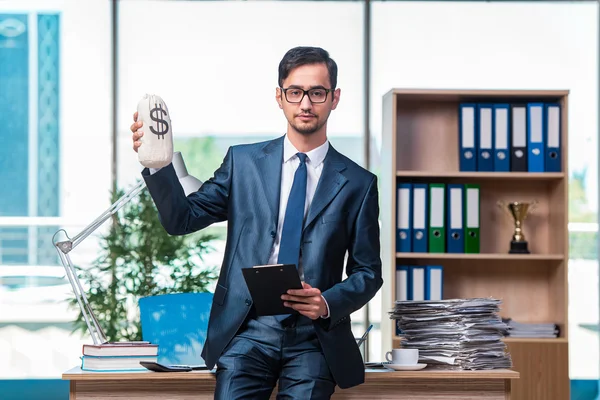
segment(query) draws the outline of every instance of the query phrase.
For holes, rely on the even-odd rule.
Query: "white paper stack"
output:
[[[509,318],[502,320],[508,325],[509,329],[508,336],[516,338],[557,338],[559,335],[559,326],[553,323],[524,323],[515,321]]]
[[[498,315],[500,300],[488,298],[474,298],[470,299],[455,299],[436,301],[396,301],[394,310],[390,314],[390,318],[397,320],[403,338],[402,348],[419,348],[419,362],[437,366],[443,366],[449,369],[462,369],[475,370],[505,368],[512,368],[512,361],[502,340],[508,332],[508,327]]]

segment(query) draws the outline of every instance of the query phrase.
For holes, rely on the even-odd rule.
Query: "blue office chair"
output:
[[[164,295],[144,297],[139,300],[142,335],[142,339],[159,345],[158,362],[163,364],[198,365],[206,364],[200,355],[206,339],[210,311],[213,297],[213,293],[178,293]]]

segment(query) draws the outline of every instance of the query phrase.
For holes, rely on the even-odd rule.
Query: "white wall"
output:
[[[363,6],[359,3],[322,2],[208,2],[124,1],[120,7],[120,86],[119,126],[124,128],[129,125],[138,101],[145,92],[154,92],[162,96],[169,107],[174,125],[174,134],[211,134],[218,133],[277,134],[285,132],[286,121],[275,100],[279,62],[287,50],[298,45],[312,45],[324,47],[339,65],[338,86],[342,91],[341,101],[337,110],[332,113],[328,130],[329,134],[362,135],[362,63],[362,24]],[[250,95],[242,99],[236,97],[236,93],[242,87]],[[151,30],[141,29],[140,23],[153,26]]]
[[[330,136],[361,136],[363,132],[363,91],[362,31],[363,5],[355,2],[210,2],[126,1],[120,3],[119,93],[118,123],[119,127],[119,184],[130,184],[139,177],[137,156],[132,150],[130,126],[138,102],[145,93],[159,94],[168,105],[175,137],[211,135],[264,135],[266,140],[286,133],[286,120],[275,99],[275,89],[278,85],[278,64],[288,49],[301,45],[322,46],[338,64],[338,86],[342,92],[339,107],[329,116],[328,131]],[[248,97],[240,98],[236,95],[242,88]],[[142,23],[152,29],[139,29]]]

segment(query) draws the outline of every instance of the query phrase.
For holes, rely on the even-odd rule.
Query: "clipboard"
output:
[[[273,265],[261,265],[250,268],[242,268],[242,272],[254,304],[257,315],[261,316],[280,315],[297,314],[297,311],[289,307],[285,307],[281,295],[285,294],[290,289],[302,289],[303,287],[295,264],[275,264]]]

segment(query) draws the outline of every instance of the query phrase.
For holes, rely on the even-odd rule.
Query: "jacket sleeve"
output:
[[[167,232],[172,235],[183,235],[203,229],[213,223],[227,220],[228,214],[229,196],[231,189],[233,166],[233,148],[230,146],[221,165],[215,172],[213,177],[203,183],[199,189],[186,197],[183,189],[177,177],[172,164],[162,168],[153,174],[146,168],[141,172],[149,191],[158,210],[159,220]]]
[[[374,176],[364,197],[356,219],[348,252],[348,259],[346,269],[347,279],[339,283],[322,293],[329,307],[329,318],[321,321],[326,329],[332,329],[337,325],[347,320],[351,313],[361,308],[371,300],[383,284],[381,268],[380,247],[379,209],[378,200],[377,178]]]

